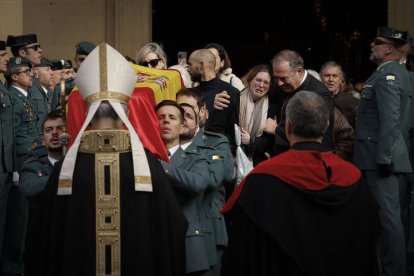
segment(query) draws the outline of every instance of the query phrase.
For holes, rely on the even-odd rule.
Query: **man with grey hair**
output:
[[[343,90],[342,88],[344,80],[344,74],[342,68],[339,64],[334,61],[328,61],[322,65],[320,72],[321,80],[327,87],[332,95],[334,104],[341,112],[346,118],[352,127],[355,128],[355,124],[356,108],[359,102],[359,100],[354,97],[349,93]]]
[[[377,275],[376,242],[376,232],[377,220],[375,203],[361,177],[360,171],[350,163],[345,161],[326,149],[322,142],[329,123],[329,107],[321,97],[313,92],[301,91],[292,96],[286,106],[286,133],[291,149],[286,152],[261,163],[245,178],[229,200],[222,211],[232,216],[232,226],[229,233],[229,243],[226,258],[224,262],[224,274],[237,275]]]
[[[275,87],[273,93],[270,93],[272,102],[273,100],[279,108],[277,114],[282,114],[277,119],[277,121],[270,118],[266,121],[265,131],[275,133],[275,145],[276,154],[279,154],[289,149],[289,143],[286,136],[285,129],[285,107],[291,97],[301,90],[313,91],[323,97],[328,105],[329,111],[329,121],[333,123],[333,105],[332,98],[327,87],[310,74],[304,69],[304,62],[300,54],[292,50],[283,50],[274,56],[271,62],[272,64],[273,74]],[[323,138],[323,144],[327,146],[330,150],[334,150],[333,124],[330,124]]]

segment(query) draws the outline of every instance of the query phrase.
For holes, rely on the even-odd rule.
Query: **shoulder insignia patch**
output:
[[[387,75],[386,78],[386,80],[395,80],[395,76],[393,75]]]

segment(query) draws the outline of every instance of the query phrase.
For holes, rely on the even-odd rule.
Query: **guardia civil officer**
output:
[[[371,51],[370,60],[379,66],[366,82],[361,93],[361,97],[356,116],[356,138],[354,150],[354,163],[362,172],[369,186],[371,192],[380,207],[379,214],[381,229],[379,236],[379,255],[384,275],[406,275],[405,239],[400,209],[399,184],[411,170],[406,143],[409,127],[412,119],[410,115],[411,109],[409,75],[403,64],[398,63],[402,55],[399,49],[407,41],[407,32],[387,27],[378,27],[377,36],[371,44]]]

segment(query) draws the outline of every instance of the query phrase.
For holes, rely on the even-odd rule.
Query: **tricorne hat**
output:
[[[408,38],[408,33],[407,31],[399,30],[394,28],[386,27],[378,27],[377,30],[377,36],[378,36],[394,40],[395,41],[402,43],[406,43]]]
[[[124,57],[112,47],[105,43],[102,43],[92,51],[83,62],[79,68],[75,81],[80,93],[88,107],[88,113],[84,123],[74,143],[69,150],[64,159],[59,179],[58,195],[69,195],[72,191],[72,178],[81,137],[87,127],[95,114],[102,101],[108,101],[130,132],[130,139],[132,151],[135,185],[135,191],[139,191],[152,192],[152,186],[151,175],[145,152],[141,142],[135,130],[131,124],[121,104],[122,103],[127,103],[135,87],[137,77],[135,72]]]
[[[10,47],[20,47],[31,44],[36,43],[37,43],[37,38],[36,34],[26,34],[24,35],[20,35],[16,36],[10,35],[7,37],[7,46]]]

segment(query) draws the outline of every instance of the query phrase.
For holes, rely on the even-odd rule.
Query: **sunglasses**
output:
[[[31,75],[32,71],[31,69],[27,69],[19,72],[13,73],[15,74],[19,74],[24,73],[29,76]]]
[[[376,45],[381,45],[385,44],[390,45],[396,45],[393,43],[389,42],[376,38],[375,38],[373,42],[375,46]]]
[[[156,67],[161,60],[162,59],[151,59],[153,60],[146,61],[141,63],[142,67],[143,66],[149,67],[149,65],[152,67]]]
[[[35,44],[37,45],[28,46],[23,48],[24,50],[33,49],[35,51],[39,51],[37,50],[41,47],[40,44]]]

